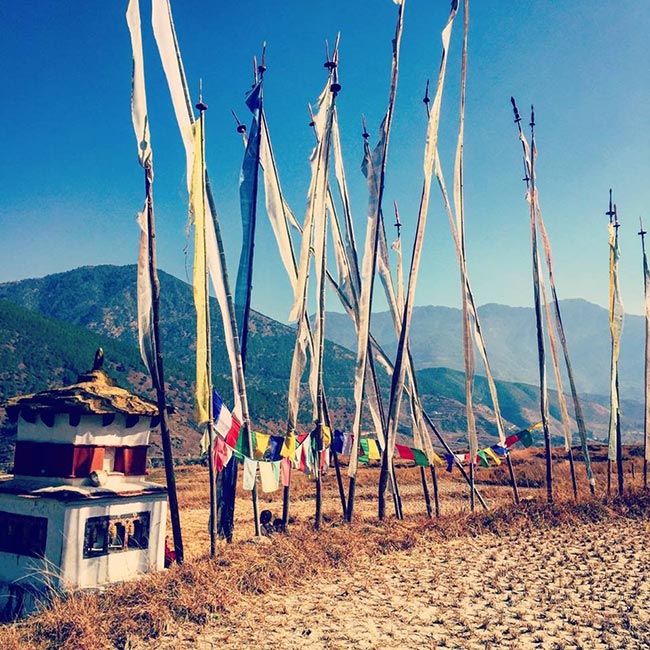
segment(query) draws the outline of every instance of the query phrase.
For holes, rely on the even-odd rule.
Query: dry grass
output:
[[[186,564],[93,594],[73,594],[55,599],[51,607],[25,621],[0,628],[0,646],[3,650],[99,648],[129,648],[148,639],[161,639],[180,626],[191,635],[204,626],[242,624],[254,598],[270,599],[281,610],[288,594],[331,575],[352,576],[366,565],[384,563],[389,574],[403,554],[417,554],[423,548],[436,561],[437,548],[445,559],[459,548],[471,548],[496,563],[507,550],[498,545],[515,540],[523,545],[542,533],[568,536],[581,527],[596,531],[613,519],[646,520],[650,509],[650,495],[630,492],[622,497],[592,499],[582,487],[579,502],[573,502],[566,461],[558,461],[555,466],[556,504],[545,504],[543,486],[521,488],[523,503],[513,507],[511,490],[503,485],[502,468],[478,471],[479,486],[492,509],[470,513],[466,487],[458,475],[440,472],[441,518],[429,519],[424,516],[419,472],[416,468],[398,467],[398,477],[407,517],[401,522],[391,517],[380,523],[376,517],[376,468],[363,469],[359,476],[355,522],[343,524],[335,479],[332,472],[323,485],[325,521],[320,531],[313,531],[313,485],[303,476],[296,476],[292,488],[292,525],[288,534],[253,540],[249,494],[240,493],[236,514],[236,543],[220,546],[217,559],[207,557],[207,482],[204,468],[181,468],[177,476],[187,557]],[[490,576],[486,586],[509,608],[459,615],[454,620],[456,638],[479,636],[489,648],[496,630],[521,618],[519,625],[536,645],[541,632],[536,618],[516,607],[516,565],[506,579],[497,572]],[[603,553],[595,538],[557,579],[569,585],[579,575],[589,590],[589,563]],[[537,450],[523,450],[514,457],[519,483],[531,485],[545,471]],[[592,614],[601,634],[613,634],[626,620],[612,617],[606,612]],[[260,507],[280,512],[280,497],[276,494],[260,496]],[[470,581],[459,596],[473,604],[481,597]],[[555,596],[547,585],[537,596],[552,603]],[[629,599],[641,588],[641,583],[626,583]],[[561,623],[569,629],[577,623],[568,617]],[[444,629],[448,616],[436,610]],[[526,585],[526,574],[520,574],[520,585]],[[417,582],[417,575],[399,578]],[[489,552],[482,540],[492,540]],[[422,605],[432,611],[436,604]]]

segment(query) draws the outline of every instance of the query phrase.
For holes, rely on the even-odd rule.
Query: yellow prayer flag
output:
[[[281,450],[280,455],[285,458],[293,459],[295,455],[296,445],[296,439],[294,434],[290,432],[285,438]]]
[[[378,445],[376,440],[372,439],[367,439],[368,447],[368,460],[380,460],[381,456],[380,454]]]
[[[488,447],[482,450],[485,454],[489,456],[495,462],[497,466],[501,464],[502,461],[499,457],[492,449]]]
[[[266,434],[258,432],[253,432],[254,441],[255,449],[255,458],[259,459],[263,457],[268,447],[269,442],[270,438],[270,434]]]
[[[321,427],[321,438],[323,449],[328,448],[331,444],[332,436],[330,427],[323,425]]]
[[[438,454],[434,451],[431,451],[431,459],[432,464],[438,467],[443,467],[446,465],[445,464]]]
[[[196,393],[197,415],[198,424],[202,425],[209,422],[210,416],[209,412],[210,382],[208,363],[207,283],[206,266],[205,240],[204,179],[204,167],[202,157],[201,128],[198,121],[194,127],[195,152],[190,195],[190,212],[194,218],[195,235],[194,242],[193,293],[197,319],[196,362]]]

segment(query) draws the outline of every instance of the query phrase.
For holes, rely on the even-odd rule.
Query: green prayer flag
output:
[[[533,440],[532,435],[527,429],[518,433],[519,440],[525,447],[529,447],[533,445]]]
[[[411,449],[414,455],[415,465],[425,467],[429,466],[429,462],[427,457],[425,453],[420,450],[416,449]]]
[[[238,454],[245,457],[252,458],[249,441],[248,431],[243,427],[242,427],[239,433],[234,451]]]
[[[484,467],[488,467],[490,466],[485,452],[482,450],[478,450],[477,453],[478,458],[479,457],[480,461],[480,465]]]
[[[369,449],[368,440],[363,437],[360,441],[360,454],[358,460],[359,462],[368,463],[369,461]]]

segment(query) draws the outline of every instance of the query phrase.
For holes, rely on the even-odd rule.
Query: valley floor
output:
[[[638,649],[650,647],[650,582],[646,578],[650,560],[646,545],[650,522],[613,516],[605,521],[562,526],[531,533],[484,534],[451,539],[442,543],[429,540],[416,543],[411,549],[363,560],[352,573],[337,568],[317,580],[302,583],[300,589],[279,587],[268,594],[243,596],[236,607],[230,608],[198,632],[192,627],[180,627],[155,640],[130,646],[135,650],[209,649],[213,648],[336,649],[361,649],[464,648],[475,650],[488,648],[593,649]],[[273,543],[265,538],[259,546],[263,558],[263,545]]]

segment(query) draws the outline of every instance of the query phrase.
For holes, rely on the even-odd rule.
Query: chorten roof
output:
[[[117,385],[113,379],[102,369],[94,369],[79,376],[76,383],[66,386],[51,389],[28,395],[12,397],[3,404],[11,420],[17,420],[21,412],[28,416],[64,413],[86,415],[100,415],[120,413],[125,415],[154,416],[158,414],[158,407],[155,403],[133,394]]]

